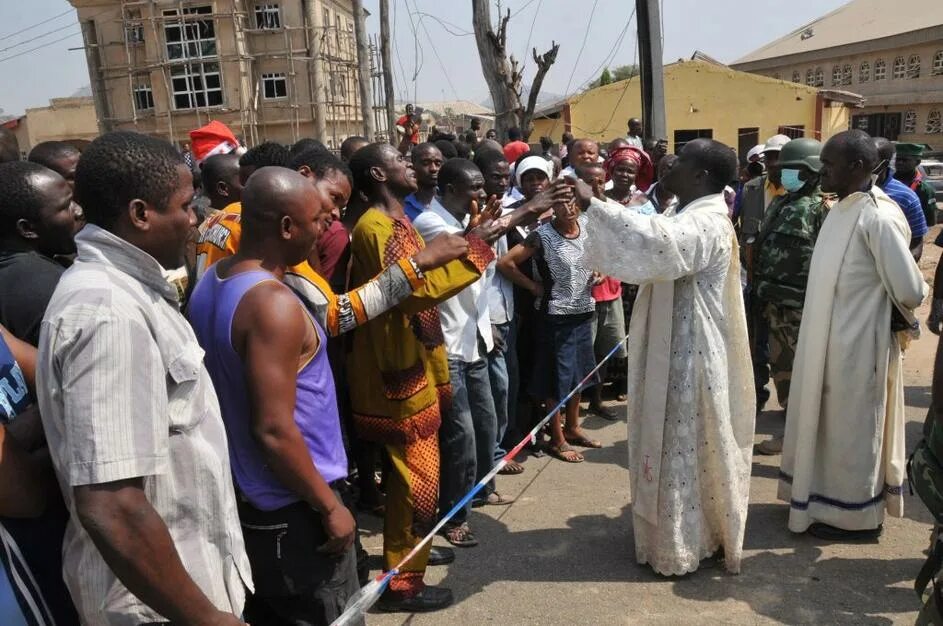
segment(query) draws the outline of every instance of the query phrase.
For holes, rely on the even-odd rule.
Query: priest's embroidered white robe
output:
[[[869,193],[859,192],[848,196],[831,208],[820,232],[811,262],[809,281],[793,369],[780,476],[779,497],[790,504],[789,527],[793,532],[804,532],[811,523],[820,522],[848,530],[873,529],[883,522],[885,507],[892,516],[902,516],[905,472],[904,402],[900,344],[890,328],[892,307],[896,306],[910,323],[928,288],[908,248],[911,237],[907,221],[898,206],[876,186]]]
[[[748,503],[755,415],[753,380],[741,287],[738,247],[722,193],[692,201],[676,214],[642,216],[619,204],[593,200],[588,211],[587,262],[596,270],[628,283],[641,285],[631,320],[628,347],[628,434],[636,559],[665,575],[680,575],[696,570],[701,560],[723,547],[727,569],[739,572]]]

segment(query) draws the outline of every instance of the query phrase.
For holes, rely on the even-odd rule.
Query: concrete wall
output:
[[[17,138],[20,150],[24,156],[37,144],[46,141],[92,140],[99,134],[98,125],[93,99],[89,97],[52,98],[49,106],[30,108],[17,121],[13,131]]]
[[[816,127],[817,89],[736,71],[725,67],[699,61],[685,61],[665,67],[665,91],[669,149],[675,151],[675,131],[710,129],[715,139],[737,149],[740,129],[759,128],[759,142],[779,132],[780,126],[804,126],[807,136],[813,136]],[[640,84],[638,77],[590,90],[569,100],[571,131],[575,136],[607,141],[626,134],[629,117],[640,117],[641,109]],[[826,109],[821,122],[821,136],[826,139],[836,132],[847,128],[848,109],[838,106]],[[532,137],[548,135],[557,140],[566,128],[563,115],[557,120],[537,119]]]

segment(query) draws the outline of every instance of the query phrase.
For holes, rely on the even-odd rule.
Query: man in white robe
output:
[[[881,532],[885,509],[893,516],[902,516],[905,468],[904,405],[900,342],[891,325],[892,311],[899,311],[898,319],[916,328],[913,312],[927,294],[927,287],[909,250],[910,232],[907,221],[895,203],[871,182],[871,172],[878,164],[878,154],[870,137],[861,131],[848,131],[832,137],[822,149],[822,191],[838,194],[839,202],[832,207],[822,227],[813,254],[790,391],[778,497],[790,503],[788,529],[831,540],[876,538]]]
[[[699,139],[687,144],[661,183],[679,197],[678,208],[670,214],[643,216],[620,204],[588,197],[588,188],[578,182],[574,193],[588,213],[587,262],[600,272],[641,287],[632,314],[628,347],[628,431],[636,554],[638,562],[650,564],[657,573],[679,576],[696,570],[701,560],[722,549],[728,571],[739,572],[749,493],[755,413],[753,379],[741,286],[738,246],[722,191],[737,174],[737,159],[730,148],[713,140]]]

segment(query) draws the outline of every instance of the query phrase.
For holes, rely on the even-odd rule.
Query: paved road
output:
[[[904,519],[888,519],[881,540],[870,544],[831,545],[807,536],[792,535],[786,528],[787,507],[775,499],[779,457],[755,457],[742,574],[733,577],[718,567],[708,567],[681,579],[661,577],[635,562],[631,526],[625,425],[588,417],[584,426],[605,444],[603,449],[586,451],[586,462],[575,466],[547,458],[528,458],[524,475],[499,478],[498,489],[519,499],[511,507],[476,509],[470,521],[482,544],[460,551],[454,564],[430,569],[426,581],[452,587],[457,602],[447,610],[432,614],[410,616],[373,613],[368,616],[370,626],[453,624],[667,624],[720,623],[913,624],[919,605],[911,583],[923,561],[930,530],[930,517],[920,501],[907,494]],[[927,332],[906,355],[908,450],[917,442],[930,397],[929,388],[936,338]],[[757,421],[757,442],[783,430],[782,413],[766,412]],[[365,545],[371,555],[380,555],[379,521],[363,516]],[[930,244],[922,264],[929,281],[940,251]],[[375,571],[382,562],[375,556],[371,558]]]

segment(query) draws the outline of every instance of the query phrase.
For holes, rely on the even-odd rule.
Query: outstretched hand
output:
[[[507,216],[501,217],[502,209],[501,200],[493,195],[489,199],[483,211],[479,211],[477,201],[472,201],[470,209],[470,219],[466,233],[478,237],[491,245],[507,232],[511,219]]]
[[[573,194],[569,184],[564,180],[559,179],[554,181],[544,190],[535,195],[526,205],[532,214],[539,216],[543,214],[554,206],[560,204],[566,204],[572,200]]]
[[[589,206],[592,199],[601,197],[602,191],[597,184],[595,189],[581,180],[575,178],[567,177],[566,180],[572,191],[573,197],[580,209],[585,211]]]
[[[470,217],[468,228],[473,229],[486,222],[496,220],[501,217],[502,210],[501,201],[496,195],[492,195],[488,200],[483,210],[479,210],[479,204],[476,199],[471,202],[469,213]]]

